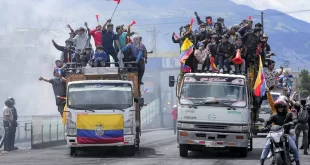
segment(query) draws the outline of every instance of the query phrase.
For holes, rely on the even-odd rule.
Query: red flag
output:
[[[112,0],[118,3],[119,4],[121,0]]]
[[[252,20],[252,16],[250,16],[247,18],[251,21]]]
[[[190,22],[190,26],[192,26],[194,22],[194,18],[191,18]]]
[[[178,39],[180,38],[176,35],[174,35],[175,40],[176,39]]]

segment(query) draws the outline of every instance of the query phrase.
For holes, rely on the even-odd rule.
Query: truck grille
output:
[[[215,125],[201,124],[196,124],[195,127],[200,129],[215,130],[223,130],[227,129],[228,126],[219,126]]]

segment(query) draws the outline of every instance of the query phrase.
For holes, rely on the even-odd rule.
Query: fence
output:
[[[159,115],[160,111],[159,99],[157,99],[153,101],[146,106],[143,107],[141,111],[141,128],[143,129],[145,126],[153,121],[155,117]]]

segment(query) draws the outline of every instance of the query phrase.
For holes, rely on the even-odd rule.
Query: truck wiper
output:
[[[189,105],[189,108],[195,107],[194,108],[201,105],[214,104],[219,104],[222,102],[215,100],[211,100],[213,101],[203,101]]]
[[[87,111],[96,112],[92,109],[89,109],[75,106],[70,106],[69,108],[76,110],[83,110]]]

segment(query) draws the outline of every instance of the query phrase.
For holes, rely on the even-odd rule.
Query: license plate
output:
[[[205,146],[208,147],[214,147],[215,145],[216,144],[212,141],[205,141]]]

